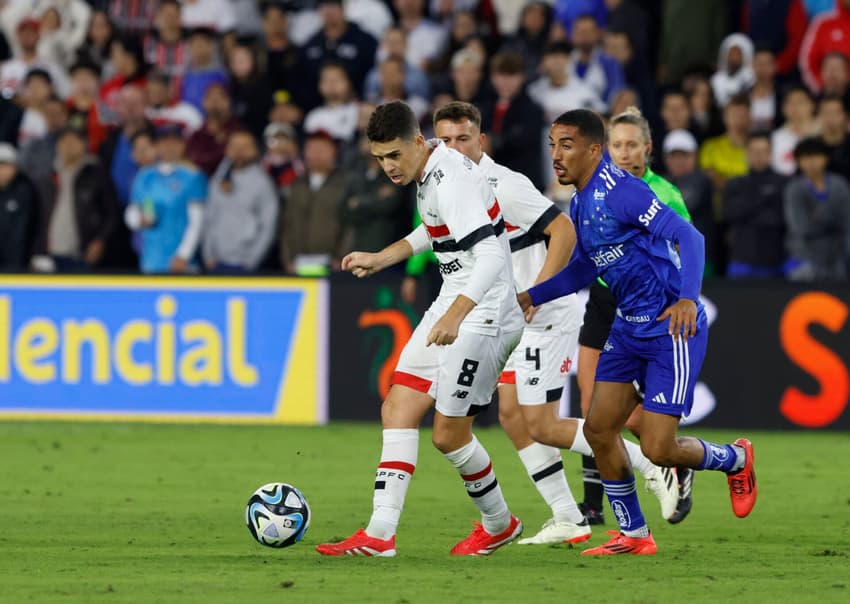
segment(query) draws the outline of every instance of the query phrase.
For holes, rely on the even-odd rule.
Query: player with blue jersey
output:
[[[601,158],[605,134],[601,118],[589,110],[572,110],[558,117],[550,130],[550,147],[554,170],[560,184],[576,186],[570,211],[579,238],[571,262],[561,273],[517,295],[524,312],[547,301],[572,293],[602,276],[618,302],[613,328],[600,356],[591,405],[583,431],[593,450],[608,499],[620,527],[619,534],[603,545],[582,552],[587,555],[654,554],[657,548],[638,503],[633,472],[624,448],[621,431],[636,404],[633,383],[637,381],[646,395],[641,423],[641,449],[657,465],[721,471],[727,473],[733,511],[740,518],[750,514],[757,497],[752,443],[744,437],[724,446],[691,437],[676,437],[679,418],[690,411],[694,387],[707,345],[707,319],[699,298],[704,262],[703,238],[696,229],[659,201],[645,183]]]

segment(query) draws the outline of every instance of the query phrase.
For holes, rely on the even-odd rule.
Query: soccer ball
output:
[[[251,534],[259,543],[270,547],[281,548],[290,546],[301,540],[310,526],[310,512],[308,504],[302,493],[297,488],[285,483],[269,483],[256,490],[249,499],[246,509],[246,523]]]

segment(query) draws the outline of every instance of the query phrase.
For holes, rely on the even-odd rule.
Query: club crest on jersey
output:
[[[654,198],[650,206],[647,211],[639,216],[638,219],[640,223],[647,227],[657,214],[661,207],[661,206],[658,200]]]
[[[597,268],[601,268],[609,265],[624,257],[623,244],[620,244],[616,246],[609,246],[608,248],[600,250],[591,256],[591,259]]]
[[[604,200],[606,196],[604,191],[597,189],[593,191],[593,197],[594,201]]]

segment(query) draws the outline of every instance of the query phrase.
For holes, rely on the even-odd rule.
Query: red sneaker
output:
[[[393,557],[396,555],[395,540],[394,534],[390,539],[384,540],[368,536],[363,529],[360,529],[350,537],[342,541],[335,543],[329,543],[317,545],[316,549],[320,554],[328,556],[338,556],[349,555],[371,557]]]
[[[496,535],[491,535],[485,531],[481,523],[474,521],[475,528],[468,537],[456,544],[450,551],[450,555],[469,555],[473,556],[482,555],[488,555],[500,547],[509,543],[521,535],[523,530],[523,525],[519,519],[511,515],[509,526],[503,531]]]
[[[603,545],[582,551],[582,555],[616,555],[620,554],[651,555],[657,553],[657,546],[651,534],[646,537],[630,537],[623,534],[618,531],[612,530],[607,532],[614,537]]]
[[[754,468],[754,450],[751,442],[745,438],[739,438],[733,443],[743,448],[745,452],[745,464],[737,473],[729,474],[727,478],[730,491],[731,502],[734,514],[740,518],[746,517],[752,510],[757,500],[757,486]]]

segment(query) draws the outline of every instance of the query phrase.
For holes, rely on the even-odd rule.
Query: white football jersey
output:
[[[478,164],[486,176],[495,193],[503,213],[511,251],[513,273],[517,291],[524,291],[534,285],[538,275],[544,264],[547,251],[544,229],[561,213],[557,207],[537,190],[527,177],[498,164],[484,153]],[[576,298],[575,293],[544,304],[538,310],[528,327],[546,329],[556,326],[569,330],[580,328],[582,320],[582,309]]]
[[[432,151],[417,187],[417,205],[419,214],[431,240],[432,248],[438,260],[443,282],[439,295],[430,308],[441,317],[458,295],[462,294],[472,274],[474,259],[472,248],[479,241],[495,233],[504,253],[504,267],[493,285],[463,321],[464,328],[487,334],[523,329],[523,319],[516,298],[511,264],[508,260],[510,251],[503,218],[497,201],[484,173],[467,157],[445,146],[441,140],[431,140]]]

